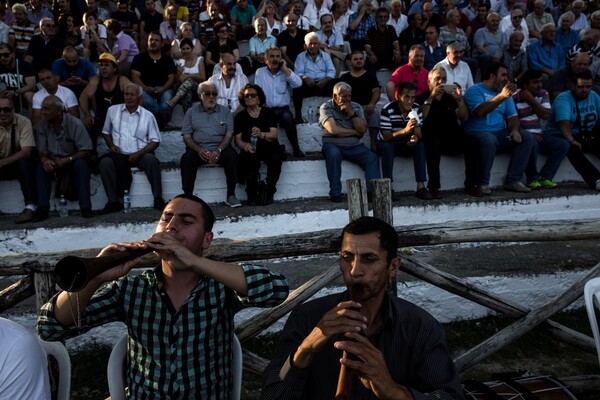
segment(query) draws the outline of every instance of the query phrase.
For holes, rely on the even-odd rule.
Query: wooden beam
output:
[[[0,313],[5,311],[13,307],[19,303],[35,294],[35,291],[31,275],[25,275],[23,278],[0,291]]]

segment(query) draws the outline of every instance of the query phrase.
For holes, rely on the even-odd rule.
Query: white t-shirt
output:
[[[79,107],[79,104],[75,95],[73,91],[70,89],[60,85],[58,85],[57,93],[54,95],[61,99],[65,107],[65,111],[73,107]],[[32,109],[40,109],[41,111],[43,101],[49,94],[45,88],[43,88],[34,94],[32,104]]]

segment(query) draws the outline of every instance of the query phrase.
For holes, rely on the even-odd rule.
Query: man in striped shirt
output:
[[[442,327],[429,313],[409,302],[392,295],[386,291],[388,279],[396,275],[401,260],[397,257],[398,237],[393,227],[381,220],[371,217],[361,217],[343,228],[339,257],[339,267],[348,291],[319,298],[296,308],[287,320],[272,361],[264,371],[262,400],[304,399],[309,400],[334,399],[341,367],[348,369],[350,392],[343,398],[358,399],[463,399],[462,391],[454,364],[448,352]]]
[[[228,399],[232,384],[231,377],[233,316],[241,307],[252,306],[268,307],[280,304],[288,295],[288,286],[284,277],[259,266],[247,264],[241,265],[215,261],[202,256],[213,240],[212,228],[215,217],[209,206],[202,200],[192,195],[178,195],[165,207],[155,233],[147,240],[127,243],[111,244],[101,251],[100,256],[136,248],[150,248],[161,258],[161,264],[154,269],[135,276],[126,275],[139,260],[130,261],[110,269],[94,278],[78,293],[61,292],[43,306],[38,323],[38,334],[46,340],[64,340],[111,321],[121,321],[127,325],[129,335],[127,381],[132,399]]]

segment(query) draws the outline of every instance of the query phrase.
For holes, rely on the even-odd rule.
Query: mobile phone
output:
[[[444,91],[447,93],[452,93],[456,92],[457,86],[456,84],[445,84],[442,86]]]

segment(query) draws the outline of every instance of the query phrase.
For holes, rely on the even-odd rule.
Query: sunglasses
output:
[[[256,93],[247,93],[243,96],[246,98],[255,98],[259,95]]]
[[[44,24],[45,27],[50,27],[51,28],[55,27],[55,24]]]
[[[0,58],[7,58],[12,54],[8,52],[9,53],[0,53]]]
[[[10,107],[1,107],[0,110],[0,112],[9,113],[14,109]]]
[[[203,92],[204,95],[208,97],[214,96],[215,98],[218,94],[218,92],[212,92],[208,91],[210,92]]]

